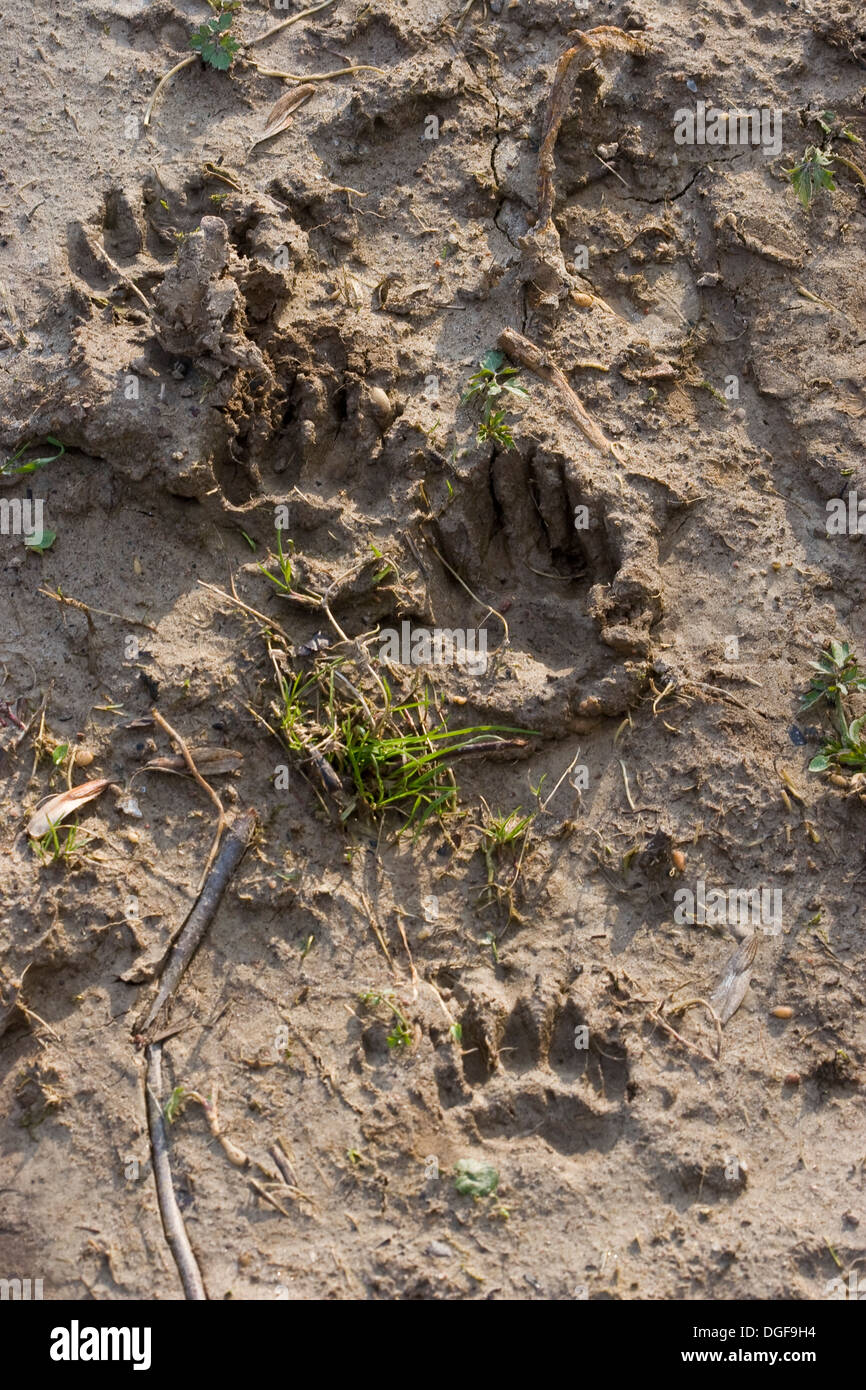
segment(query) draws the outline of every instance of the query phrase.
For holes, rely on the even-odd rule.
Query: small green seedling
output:
[[[31,838],[29,842],[31,848],[43,864],[55,864],[62,861],[69,869],[81,857],[86,846],[95,836],[74,824],[61,826],[50,825],[45,835],[38,840]]]
[[[458,1160],[454,1166],[456,1191],[461,1195],[466,1195],[478,1198],[489,1196],[496,1192],[499,1182],[499,1173],[493,1166],[482,1161],[467,1158]]]
[[[837,710],[842,699],[854,690],[866,690],[866,673],[860,669],[848,643],[835,641],[830,642],[828,652],[822,653],[820,660],[808,664],[820,674],[812,677],[811,685],[801,704],[801,710],[807,710],[824,698]]]
[[[478,444],[492,442],[509,450],[514,447],[514,440],[509,426],[505,423],[506,415],[505,409],[498,411],[490,411],[485,417],[479,427],[476,438]]]
[[[530,832],[536,813],[521,815],[522,808],[518,808],[507,814],[493,815],[483,797],[484,816],[479,847],[484,857],[487,871],[487,881],[478,902],[488,907],[494,901],[507,909],[509,922],[515,917],[514,896],[522,871],[524,858],[529,844]],[[499,963],[494,940],[489,933],[482,943],[490,946],[495,959]],[[500,882],[497,876],[497,865],[510,871],[506,882]]]
[[[815,772],[827,771],[837,767],[861,772],[866,770],[866,736],[863,732],[866,716],[861,716],[850,723],[838,739],[828,740],[824,745],[822,752],[810,761],[809,770]]]
[[[514,439],[505,421],[506,409],[496,409],[497,399],[505,393],[517,396],[528,397],[530,393],[512,379],[519,374],[516,368],[504,366],[505,356],[501,351],[489,351],[479,364],[479,370],[469,380],[460,404],[481,400],[483,416],[477,435],[477,443],[494,442],[508,449],[514,448]]]
[[[480,939],[479,944],[483,947],[489,947],[494,965],[498,965],[500,960],[497,941],[493,933],[489,931]]]
[[[793,189],[804,208],[808,209],[820,189],[835,192],[833,158],[815,146],[808,146],[801,161],[783,173],[790,179]]]
[[[182,1112],[187,1102],[188,1098],[184,1087],[180,1085],[174,1088],[164,1108],[164,1117],[169,1124],[173,1124]]]
[[[837,191],[833,180],[837,172],[834,166],[839,163],[856,178],[862,188],[866,189],[866,174],[861,167],[850,158],[834,149],[831,141],[841,139],[855,143],[863,143],[849,128],[836,121],[835,113],[827,111],[816,120],[825,132],[824,149],[813,146],[807,147],[802,160],[791,169],[784,171],[804,208],[809,208],[818,191],[823,188],[831,192]],[[828,125],[828,118],[832,118],[832,123]]]
[[[843,124],[842,118],[837,117],[836,113],[831,110],[826,110],[813,117],[815,123],[819,125],[826,136],[833,138],[840,138],[852,143],[863,143],[859,136],[848,127]]]
[[[218,70],[228,70],[241,46],[241,42],[230,34],[236,3],[222,4],[215,17],[205,22],[195,31],[190,39],[190,47],[199,52],[204,62]]]
[[[257,567],[281,594],[291,595],[293,587],[293,572],[290,558],[293,547],[293,542],[289,540],[289,553],[284,553],[282,541],[282,530],[277,530],[277,553],[271,559],[276,561],[279,573],[275,574],[264,565],[259,563]]]
[[[394,1020],[392,1028],[386,1039],[389,1048],[410,1047],[413,1041],[412,1031],[404,1014],[397,1003],[393,993],[380,993],[373,991],[365,991],[359,997],[361,1002],[369,1007],[374,1008],[381,1005],[390,1010]]]
[[[809,663],[818,674],[812,678],[811,685],[801,704],[801,710],[806,710],[825,700],[830,706],[838,728],[838,737],[827,741],[819,754],[810,761],[809,771],[819,772],[831,770],[835,767],[861,771],[866,769],[866,739],[863,732],[866,721],[866,714],[849,721],[843,701],[853,692],[866,692],[866,671],[861,670],[849,644],[831,641],[828,652],[822,653],[820,661]]]
[[[59,451],[51,455],[36,458],[23,463],[17,462],[32,446],[26,443],[21,445],[0,467],[0,476],[5,476],[30,474],[60,458],[66,451],[65,447],[60,440],[53,436],[45,436],[46,442]]]

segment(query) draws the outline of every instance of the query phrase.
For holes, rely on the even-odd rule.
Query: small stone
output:
[[[369,398],[372,411],[380,425],[388,425],[393,415],[393,408],[387,394],[382,388],[373,386],[369,390]]]
[[[426,1248],[424,1253],[429,1256],[441,1258],[451,1258],[454,1252],[451,1247],[445,1243],[440,1241],[432,1241]]]

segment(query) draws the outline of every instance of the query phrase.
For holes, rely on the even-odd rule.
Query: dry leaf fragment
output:
[[[40,840],[52,827],[61,823],[64,819],[101,794],[110,784],[110,779],[94,779],[50,798],[32,814],[27,826],[27,836]]]
[[[215,775],[234,772],[239,768],[243,760],[243,753],[219,747],[190,748],[190,755],[199,770],[202,774]],[[181,754],[151,758],[145,765],[145,770],[188,773],[189,769],[185,759]]]
[[[269,113],[263,134],[253,141],[250,151],[260,144],[272,138],[287,128],[296,109],[316,92],[314,84],[306,83],[292,89],[280,98]]]

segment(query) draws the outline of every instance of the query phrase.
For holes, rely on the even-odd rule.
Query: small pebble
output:
[[[801,1083],[801,1075],[797,1072],[790,1072],[785,1075],[783,1084],[787,1085],[796,1086]]]
[[[780,1019],[788,1020],[794,1017],[794,1010],[789,1006],[777,1006],[771,1010],[771,1016]]]
[[[383,425],[389,422],[393,414],[393,409],[389,397],[381,387],[370,387],[369,396],[371,408],[378,422]]]

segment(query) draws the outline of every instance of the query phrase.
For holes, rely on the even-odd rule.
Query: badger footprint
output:
[[[481,1138],[527,1138],[538,1135],[564,1156],[611,1149],[620,1138],[626,1118],[625,1103],[629,1093],[629,1072],[627,1055],[621,1044],[595,1032],[578,1002],[572,999],[551,1006],[534,999],[522,998],[507,1012],[469,1004],[463,1026],[463,1071],[468,1100],[466,1104]]]

